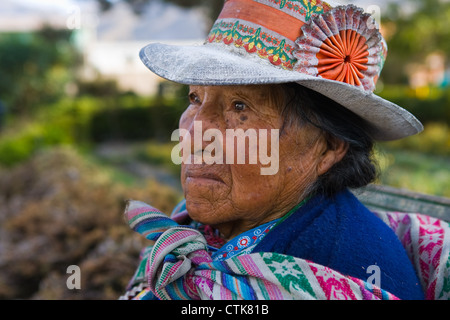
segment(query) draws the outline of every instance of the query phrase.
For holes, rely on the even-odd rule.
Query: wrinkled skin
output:
[[[318,129],[310,125],[292,125],[280,130],[279,145],[279,171],[273,175],[261,175],[261,163],[251,164],[214,164],[182,164],[181,181],[190,217],[196,221],[214,226],[228,239],[257,226],[283,216],[304,198],[304,193],[308,186],[314,182],[318,176],[324,173],[335,163],[341,160],[346,151],[345,144],[331,150],[327,146],[324,136]],[[280,110],[283,103],[283,97],[277,85],[261,85],[259,86],[191,86],[189,96],[190,104],[180,119],[180,129],[188,130],[193,138],[194,121],[202,121],[202,131],[212,128],[219,129],[225,137],[225,129],[282,129],[283,121]],[[203,149],[212,142],[203,142]],[[225,155],[226,141],[223,145]],[[195,153],[193,146],[192,141],[192,153]]]

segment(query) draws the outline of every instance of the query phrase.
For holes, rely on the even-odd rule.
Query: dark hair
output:
[[[348,150],[342,160],[337,163],[321,176],[308,188],[306,196],[319,193],[327,196],[331,196],[348,188],[360,188],[374,181],[377,175],[377,171],[373,155],[374,139],[369,135],[370,126],[364,119],[332,100],[317,92],[295,83],[281,84],[281,86],[287,99],[282,113],[285,121],[281,133],[286,126],[296,123],[310,124],[322,130],[330,148],[336,143],[336,138],[348,144]]]

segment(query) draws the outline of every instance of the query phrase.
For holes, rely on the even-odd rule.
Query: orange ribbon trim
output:
[[[230,18],[250,22],[264,27],[275,32],[280,35],[293,41],[300,37],[302,33],[301,28],[304,24],[304,22],[278,9],[250,0],[227,0],[218,19],[225,19]]]

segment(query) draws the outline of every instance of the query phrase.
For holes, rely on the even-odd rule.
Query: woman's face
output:
[[[182,163],[181,181],[190,217],[196,221],[214,226],[220,230],[226,238],[230,238],[254,227],[282,216],[302,200],[304,190],[318,177],[318,169],[326,144],[317,128],[310,126],[290,126],[281,131],[283,120],[280,114],[281,107],[284,103],[283,96],[277,86],[257,85],[253,86],[191,86],[189,96],[190,104],[180,119],[180,128],[189,131],[192,148],[190,156],[191,164]],[[222,142],[216,141],[223,154],[223,163],[216,162],[194,161],[194,154],[206,156],[205,152],[214,140],[203,139],[203,134],[209,129],[217,129],[223,137]],[[249,157],[259,151],[263,142],[269,151],[272,162],[278,160],[278,170],[272,174],[261,175],[261,168],[267,168],[270,164],[262,164],[258,153],[256,163],[250,163]],[[255,147],[247,140],[245,150],[237,148],[238,144],[234,139],[234,148],[231,148],[231,140],[227,138],[227,132],[238,133],[242,132],[256,132],[258,138]],[[274,143],[271,129],[279,129],[277,136],[279,149],[270,150]],[[194,150],[194,142],[196,133],[202,136],[196,138],[202,140],[201,149]],[[243,151],[246,157],[244,165],[238,163],[237,158]],[[231,158],[227,145],[234,153]],[[209,154],[217,155],[218,149]]]

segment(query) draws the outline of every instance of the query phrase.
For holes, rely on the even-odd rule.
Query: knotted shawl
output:
[[[126,214],[130,227],[155,243],[142,251],[140,264],[121,299],[158,299],[162,300],[179,299],[225,300],[236,299],[254,300],[325,299],[359,299],[363,300],[398,299],[394,295],[360,279],[344,275],[325,266],[291,256],[270,252],[244,254],[221,261],[212,261],[207,241],[201,232],[190,226],[180,225],[159,210],[139,201],[130,201],[127,207]],[[417,271],[427,299],[450,299],[450,225],[444,221],[416,214],[378,212],[377,215],[391,227],[400,239]]]

